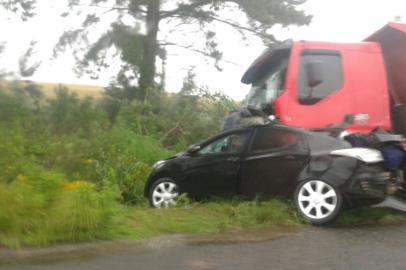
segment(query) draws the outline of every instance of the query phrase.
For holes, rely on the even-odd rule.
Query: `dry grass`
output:
[[[100,86],[83,85],[73,84],[61,84],[66,87],[71,91],[77,93],[80,98],[83,98],[88,96],[93,98],[95,99],[99,99],[102,97],[104,88]],[[46,83],[36,82],[42,89],[46,97],[48,97],[52,98],[54,95],[54,88],[60,84],[54,83]]]
[[[40,87],[47,98],[52,98],[55,96],[54,89],[59,85],[65,86],[71,91],[76,93],[80,98],[91,97],[95,99],[99,99],[102,98],[104,89],[102,86],[84,85],[77,84],[53,83],[38,82],[24,81],[19,81],[22,85],[30,83],[34,83]],[[7,87],[7,85],[13,83],[12,81],[0,80],[0,86]]]

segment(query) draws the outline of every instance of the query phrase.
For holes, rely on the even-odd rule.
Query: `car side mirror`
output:
[[[306,63],[305,69],[307,78],[308,86],[313,88],[317,86],[323,82],[323,74],[322,63],[318,61],[314,61],[312,62]]]
[[[193,154],[200,150],[201,149],[200,145],[192,145],[188,148],[187,152]]]

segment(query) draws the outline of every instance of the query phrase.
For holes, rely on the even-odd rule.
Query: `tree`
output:
[[[37,0],[23,0],[25,1],[19,0],[7,0],[3,1],[0,1],[0,8],[6,9],[5,10],[16,14],[20,16],[21,19],[25,21],[26,20],[34,16],[35,15],[36,1]]]
[[[36,0],[23,0],[25,1],[17,0],[7,0],[5,1],[0,1],[0,11],[6,11],[1,15],[5,14],[9,14],[16,15],[20,20],[26,21],[34,16],[35,16],[36,6]],[[23,55],[19,59],[19,72],[22,77],[28,77],[34,74],[41,64],[41,62],[30,63],[31,58],[35,53],[35,49],[36,41],[31,41],[29,46]],[[6,46],[6,42],[2,43],[0,41],[0,54],[5,50]],[[10,75],[12,73],[5,73],[4,71],[0,71],[0,78],[6,75]]]
[[[164,64],[166,60],[166,50],[168,46],[179,46],[215,59],[216,67],[223,54],[218,49],[215,29],[210,26],[214,23],[219,23],[227,25],[241,33],[243,37],[250,33],[260,37],[267,43],[272,43],[276,40],[268,30],[275,24],[286,26],[293,24],[298,25],[308,24],[312,18],[296,8],[307,0],[172,0],[69,0],[69,11],[61,16],[84,16],[85,18],[80,28],[67,30],[61,37],[54,51],[55,55],[70,47],[74,47],[74,54],[78,62],[78,73],[86,72],[96,76],[101,68],[109,66],[109,57],[111,57],[111,47],[115,48],[115,55],[119,55],[124,63],[120,72],[121,76],[125,73],[126,81],[136,81],[132,97],[142,100],[146,98],[148,89],[156,87],[157,68],[155,63],[158,57]],[[185,45],[159,34],[163,25],[166,27],[170,26],[170,31],[177,31],[178,27],[186,25],[196,28],[204,37],[206,43],[202,47],[191,42]],[[95,34],[97,26],[113,17],[112,22],[108,29],[93,42],[89,37]],[[235,10],[238,14],[245,14],[246,18],[234,19],[224,15],[225,11]]]

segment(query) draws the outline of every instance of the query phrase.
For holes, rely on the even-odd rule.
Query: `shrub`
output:
[[[143,191],[144,185],[150,171],[151,165],[157,160],[168,157],[172,153],[162,148],[156,140],[152,138],[136,134],[126,128],[117,127],[110,131],[101,135],[93,145],[88,160],[88,164],[91,168],[87,177],[99,185],[105,182],[116,183],[121,191],[123,201],[127,203],[135,203],[143,201]]]
[[[124,224],[124,211],[117,201],[117,195],[113,189],[97,191],[93,185],[84,181],[68,182],[61,173],[47,172],[33,170],[29,176],[20,175],[12,183],[0,183],[0,230],[0,243],[10,247],[17,247],[23,244],[34,245],[43,245],[63,241],[74,241],[111,238]]]

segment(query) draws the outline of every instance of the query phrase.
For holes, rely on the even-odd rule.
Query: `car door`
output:
[[[210,196],[223,196],[235,194],[237,185],[237,179],[239,172],[242,152],[246,149],[248,139],[252,130],[245,130],[225,134],[215,139],[202,147],[201,149],[186,160],[186,168],[183,174],[181,186],[184,192],[186,192],[192,197],[198,198]]]
[[[238,192],[243,195],[250,197],[261,195],[269,196],[282,195],[284,196],[292,193],[296,184],[296,178],[306,163],[308,156],[308,150],[306,145],[303,140],[303,136],[296,130],[279,126],[257,127],[245,159],[241,163],[241,171]]]

